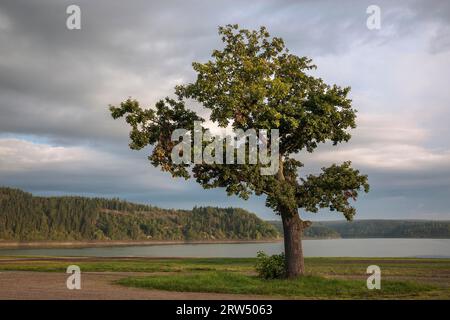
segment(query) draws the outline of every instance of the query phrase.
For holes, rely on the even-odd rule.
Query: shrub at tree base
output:
[[[265,279],[275,279],[284,278],[286,274],[285,271],[285,257],[283,253],[276,255],[269,256],[265,253],[260,250],[257,254],[257,258],[256,269],[259,276]]]

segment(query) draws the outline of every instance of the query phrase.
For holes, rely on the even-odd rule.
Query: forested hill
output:
[[[279,233],[274,226],[262,220],[255,215],[242,209],[231,208],[197,207],[192,210],[168,210],[146,205],[135,204],[115,199],[89,198],[83,197],[38,197],[20,190],[8,188],[0,188],[0,240],[32,241],[37,240],[249,240],[270,239],[279,237]]]
[[[305,238],[450,238],[450,221],[405,220],[357,220],[352,222],[342,221],[335,221],[313,222],[312,226],[305,230]],[[271,221],[281,232],[282,226],[280,221]]]

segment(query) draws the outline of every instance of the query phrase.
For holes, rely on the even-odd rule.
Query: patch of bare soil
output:
[[[86,272],[81,274],[81,290],[69,290],[66,286],[66,281],[69,274],[61,273],[28,272],[16,271],[9,271],[7,272],[0,272],[0,299],[39,300],[126,300],[135,299],[145,300],[149,299],[154,300],[175,300],[186,299],[203,300],[256,299],[273,299],[273,297],[256,295],[242,295],[211,293],[203,293],[175,292],[124,287],[113,283],[116,280],[129,276],[139,275],[142,276],[146,274],[142,273],[112,272]]]

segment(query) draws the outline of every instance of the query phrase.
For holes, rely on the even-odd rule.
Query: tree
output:
[[[130,137],[132,149],[141,149],[150,144],[154,147],[149,159],[153,165],[171,173],[173,177],[193,178],[205,188],[225,187],[228,195],[236,194],[246,200],[251,194],[266,195],[266,205],[282,217],[287,277],[295,277],[304,273],[304,265],[301,241],[302,231],[312,223],[299,217],[299,209],[317,213],[321,207],[342,212],[347,220],[351,220],[356,213],[349,200],[356,200],[359,190],[369,191],[367,177],[351,167],[350,161],[323,169],[321,174],[299,177],[299,170],[303,165],[297,158],[301,152],[313,152],[320,143],[330,141],[335,145],[349,140],[351,136],[347,130],[355,127],[356,110],[352,108],[348,94],[351,88],[325,84],[322,79],[307,74],[316,67],[309,58],[297,56],[289,52],[281,38],[271,37],[264,26],[256,31],[240,30],[237,24],[218,28],[224,45],[223,49],[213,51],[211,60],[205,63],[192,63],[197,75],[195,82],[175,87],[176,99],[166,98],[157,102],[154,109],[142,109],[139,102],[130,98],[117,107],[109,106],[114,119],[126,116],[126,121],[131,127]],[[179,127],[194,131],[194,121],[205,121],[185,105],[190,98],[210,110],[210,120],[222,127],[230,125],[235,129],[246,130],[252,128],[269,130],[275,128],[279,130],[279,168],[276,175],[263,175],[259,172],[262,165],[259,160],[256,164],[176,164],[171,161],[171,152],[175,142],[171,140],[171,133]]]

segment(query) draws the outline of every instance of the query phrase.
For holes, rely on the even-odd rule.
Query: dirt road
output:
[[[7,272],[0,272],[0,299],[37,299],[41,300],[50,299],[61,300],[74,299],[93,300],[110,299],[114,300],[133,299],[162,299],[166,300],[191,299],[201,300],[218,299],[222,300],[233,299],[273,299],[273,297],[261,296],[224,294],[212,293],[198,293],[174,292],[123,287],[112,283],[115,280],[129,276],[136,275],[146,275],[142,273],[100,272],[86,272],[82,273],[81,282],[81,290],[69,290],[66,286],[66,281],[69,274],[61,273],[9,271]]]

